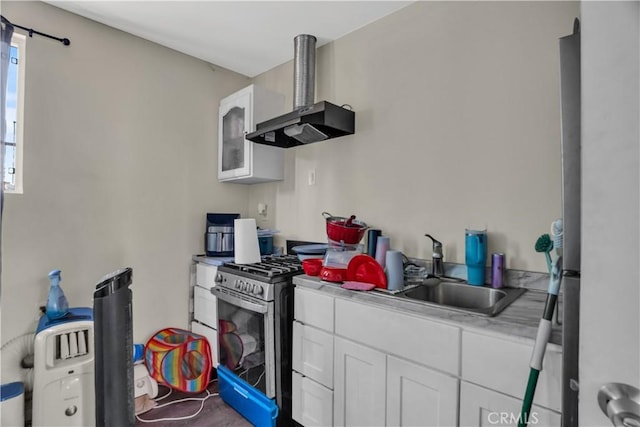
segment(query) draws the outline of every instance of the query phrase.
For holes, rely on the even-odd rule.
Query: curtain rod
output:
[[[17,28],[27,31],[29,33],[29,37],[33,37],[33,34],[35,34],[49,38],[63,43],[63,45],[68,46],[70,45],[70,40],[67,38],[60,38],[44,33],[35,30],[30,28],[26,28],[26,27],[11,23],[8,19],[1,15],[0,16],[2,22]]]

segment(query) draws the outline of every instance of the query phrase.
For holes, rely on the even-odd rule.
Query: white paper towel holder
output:
[[[261,259],[257,233],[257,224],[255,218],[242,218],[234,220],[234,264],[248,264],[259,263]]]

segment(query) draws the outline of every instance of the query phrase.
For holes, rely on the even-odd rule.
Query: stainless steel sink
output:
[[[430,305],[441,306],[451,309],[489,316],[495,316],[524,293],[526,289],[518,288],[507,288],[497,289],[481,286],[474,286],[463,283],[457,283],[445,281],[441,281],[434,285],[422,285],[396,294],[398,297]]]

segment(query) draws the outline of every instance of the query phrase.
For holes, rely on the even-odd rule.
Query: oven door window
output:
[[[275,397],[273,339],[273,303],[249,300],[244,296],[233,295],[228,291],[223,293],[217,293],[218,327],[220,364],[232,370],[237,376],[269,397]]]

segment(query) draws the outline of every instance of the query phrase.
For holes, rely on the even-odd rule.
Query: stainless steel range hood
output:
[[[355,133],[355,114],[352,110],[323,101],[314,104],[315,66],[315,50],[316,38],[311,35],[302,34],[295,37],[294,42],[295,49],[294,58],[294,103],[292,112],[257,124],[256,131],[245,135],[248,140],[258,143],[287,148],[351,134]]]

